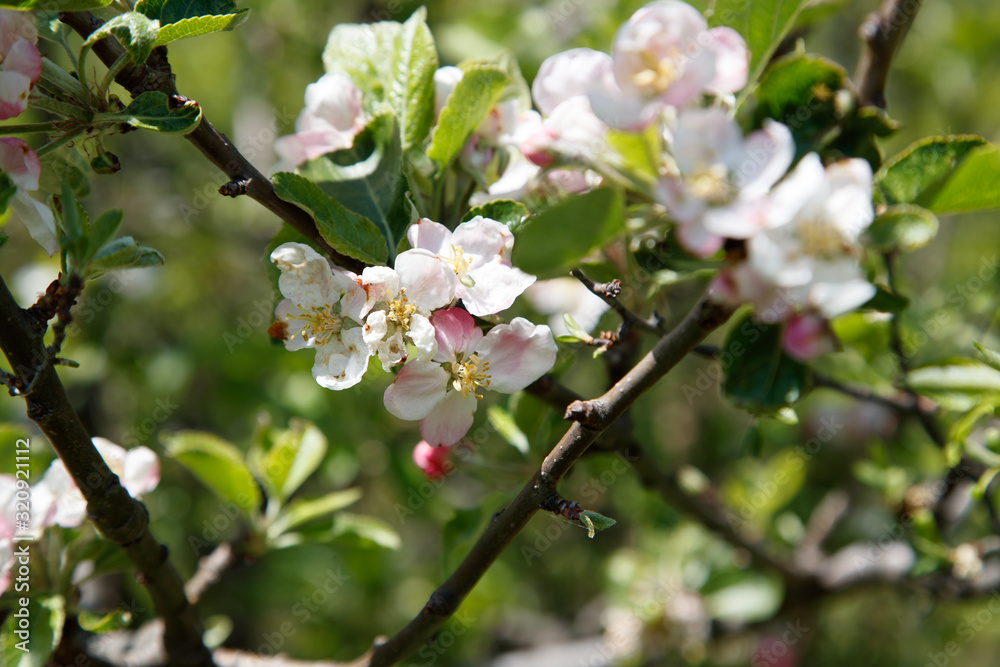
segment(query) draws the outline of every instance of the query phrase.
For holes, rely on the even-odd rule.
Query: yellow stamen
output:
[[[737,192],[728,179],[728,168],[723,164],[717,163],[705,169],[701,169],[688,179],[688,183],[691,194],[708,202],[713,205],[723,205],[728,203]]]
[[[802,245],[802,250],[805,254],[816,257],[828,257],[852,251],[852,246],[837,227],[829,221],[823,218],[818,218],[807,221],[797,227],[797,234]]]
[[[683,72],[683,62],[677,49],[673,49],[663,58],[658,58],[652,53],[644,52],[641,57],[644,68],[634,74],[632,80],[635,86],[652,95],[657,95],[661,94],[680,77]]]
[[[473,395],[478,399],[482,399],[482,395],[476,392],[479,387],[486,388],[490,386],[489,362],[481,362],[476,354],[472,354],[467,360],[459,361],[454,372],[453,387],[465,397]]]
[[[464,256],[464,252],[463,247],[450,244],[452,251],[452,258],[446,261],[453,269],[456,275],[462,275],[468,272],[471,264],[471,259]]]
[[[308,309],[296,303],[301,313],[296,315],[286,315],[287,320],[298,320],[306,323],[302,330],[302,337],[307,338],[315,338],[317,345],[325,345],[329,340],[343,329],[343,318],[331,308],[325,306],[321,307],[314,306]],[[294,334],[288,338],[294,338]]]
[[[406,331],[408,331],[410,326],[410,319],[412,315],[417,309],[415,305],[409,302],[405,294],[406,289],[402,288],[397,297],[393,299],[391,294],[387,294],[387,300],[388,310],[387,319],[393,322]]]

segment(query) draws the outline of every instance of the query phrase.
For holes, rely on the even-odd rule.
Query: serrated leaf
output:
[[[883,252],[898,251],[909,252],[927,245],[936,235],[939,225],[937,216],[927,209],[911,204],[899,204],[890,207],[873,221],[868,231],[872,247]]]
[[[770,60],[775,50],[794,25],[799,13],[810,0],[755,0],[751,3],[747,0],[716,0],[709,21],[711,27],[724,26],[732,28],[743,36],[747,44],[751,57],[749,67],[748,90],[758,78]]]
[[[157,35],[160,28],[160,22],[149,18],[140,12],[133,11],[117,15],[96,29],[83,43],[83,47],[91,47],[97,42],[109,36],[113,36],[119,41],[129,54],[133,64],[138,65],[144,63],[157,43]]]
[[[624,228],[623,198],[619,191],[609,188],[599,188],[584,194],[570,197],[528,219],[522,224],[510,227],[515,235],[513,254],[513,264],[528,273],[544,277],[561,276],[577,265],[583,257],[592,251],[602,247],[622,232]]]
[[[1000,181],[1000,151],[994,143],[974,150],[955,169],[951,176],[941,187],[926,206],[939,213],[959,213],[988,210],[1000,209],[1000,190],[997,186]]]
[[[224,31],[230,31],[243,24],[249,16],[251,9],[245,8],[235,13],[209,16],[199,16],[187,18],[161,26],[156,41],[156,46],[162,46],[178,40]]]
[[[270,538],[275,538],[298,527],[326,516],[351,505],[361,498],[363,491],[359,488],[352,488],[327,494],[321,497],[294,501],[284,508],[267,531]]]
[[[281,172],[272,177],[276,195],[282,199],[304,207],[312,212],[321,236],[337,251],[369,264],[385,264],[388,251],[385,237],[370,219],[349,210],[337,201],[325,194],[318,185],[296,174]]]
[[[480,66],[490,66],[498,68],[508,76],[508,82],[499,99],[502,101],[516,99],[520,109],[528,109],[532,108],[531,90],[520,69],[515,53],[509,49],[504,49],[495,55],[488,57],[481,57],[468,59],[459,63],[459,68],[465,71],[470,68]]]
[[[270,493],[282,502],[292,495],[319,466],[327,450],[327,440],[324,434],[312,423],[293,420],[290,428],[277,434],[271,447],[260,460],[258,473]]]
[[[487,416],[491,424],[506,441],[523,455],[528,455],[530,448],[528,438],[518,426],[512,415],[505,409],[498,405],[488,407]]]
[[[24,11],[37,11],[70,12],[94,10],[110,5],[113,0],[0,0],[0,7]]]
[[[449,96],[439,115],[438,121],[431,135],[431,141],[427,154],[442,169],[446,168],[462,148],[470,136],[481,123],[489,111],[500,98],[509,81],[509,76],[496,66],[479,65],[468,68]]]
[[[387,246],[388,256],[391,260],[412,219],[407,197],[407,182],[403,174],[402,151],[397,122],[390,114],[384,114],[373,119],[356,138],[352,148],[333,152],[302,164],[297,169],[297,173],[316,184],[323,192],[347,209],[371,221],[382,232]]]
[[[141,13],[151,19],[159,20],[163,6],[167,0],[137,0],[134,7],[134,10]]]
[[[133,99],[124,112],[113,114],[102,114],[101,120],[110,120],[110,122],[123,122],[134,127],[161,132],[186,134],[194,129],[201,120],[201,108],[196,102],[190,101],[176,108],[171,108],[166,94],[158,91],[146,91]]]
[[[434,74],[438,66],[437,52],[432,34],[426,23],[426,9],[421,7],[404,22],[396,42],[392,60],[392,79],[386,83],[387,101],[393,109],[399,124],[403,150],[420,145],[427,136],[433,122],[435,89]]]
[[[523,203],[511,200],[500,199],[491,201],[479,206],[472,207],[467,214],[463,217],[462,222],[468,221],[477,216],[493,219],[510,227],[515,227],[521,224],[531,214]]]
[[[175,23],[187,18],[215,15],[223,15],[236,13],[236,3],[232,0],[166,0],[161,6],[159,17],[162,24]]]
[[[130,268],[139,268],[164,264],[164,258],[159,252],[151,248],[140,245],[132,237],[127,236],[116,239],[97,251],[92,260],[87,263],[85,270],[87,277],[93,278],[109,271]]]
[[[751,315],[746,315],[732,325],[723,348],[727,350],[743,350],[742,354],[734,355],[733,362],[724,370],[723,393],[732,403],[753,413],[773,413],[797,401],[809,390],[809,371],[806,366],[788,357],[782,350],[782,327],[760,323],[753,320]]]
[[[984,358],[985,362],[995,369],[1000,370],[1000,352],[985,347],[978,342],[973,342],[975,348],[981,353]]]
[[[383,520],[374,517],[341,512],[335,516],[332,534],[334,538],[350,535],[354,535],[363,541],[374,545],[393,550],[397,550],[401,545],[401,539],[397,532]]]
[[[948,136],[928,137],[914,143],[885,162],[874,177],[874,186],[875,203],[890,205],[905,203],[913,203],[937,212],[943,212],[931,203],[961,164],[976,149],[987,145],[986,139],[972,135]]]
[[[257,483],[244,463],[243,453],[232,444],[212,434],[194,431],[183,431],[161,436],[168,457],[177,461],[191,472],[220,499],[233,504],[248,515],[260,508],[261,496]]]

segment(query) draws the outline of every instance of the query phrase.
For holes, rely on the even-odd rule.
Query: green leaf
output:
[[[123,221],[123,211],[119,209],[113,209],[105,212],[99,216],[91,223],[89,234],[88,234],[91,247],[97,249],[102,249],[115,235],[118,231]]]
[[[156,3],[162,6],[158,17],[162,24],[176,23],[188,18],[212,15],[221,15],[232,14],[236,12],[236,3],[232,0],[166,0],[166,2]]]
[[[333,152],[298,166],[297,173],[313,182],[327,195],[349,210],[369,220],[381,231],[391,260],[412,219],[410,208],[406,198],[407,184],[402,165],[402,151],[397,124],[391,114],[384,114],[373,119],[356,138],[352,148]]]
[[[361,498],[363,492],[359,487],[333,492],[319,498],[294,501],[282,510],[272,525],[268,529],[268,537],[273,539],[298,527],[326,516],[351,505]]]
[[[1000,371],[985,364],[966,359],[959,358],[945,361],[911,370],[907,377],[907,384],[914,390],[942,403],[952,409],[971,409],[977,401],[1000,392]]]
[[[462,222],[466,222],[477,216],[493,219],[510,227],[519,226],[530,214],[529,210],[521,203],[516,201],[500,199],[491,201],[479,206],[474,207],[463,217]]]
[[[978,342],[973,342],[974,346],[982,355],[987,364],[988,364],[995,369],[1000,370],[1000,352],[985,347]]]
[[[521,109],[532,109],[532,100],[530,87],[524,78],[514,52],[508,49],[504,49],[494,56],[488,57],[481,57],[468,59],[459,63],[459,67],[464,72],[471,68],[479,66],[489,66],[498,68],[508,76],[508,82],[499,99],[504,100],[517,99]]]
[[[605,516],[591,510],[584,510],[580,515],[580,521],[587,529],[589,538],[594,538],[596,533],[607,529],[617,524],[617,521],[612,518]]]
[[[799,13],[810,0],[716,0],[708,23],[713,27],[726,26],[734,29],[744,37],[751,55],[747,91],[752,86],[769,62],[775,50],[795,23]]]
[[[592,251],[602,247],[622,232],[624,225],[623,199],[620,192],[609,188],[599,188],[578,196],[569,197],[520,224],[511,228],[515,235],[513,254],[514,265],[531,274],[548,277],[564,274],[579,263],[583,257]]]
[[[0,0],[0,7],[24,11],[35,11],[72,12],[98,9],[109,5],[114,0]]]
[[[162,9],[167,0],[137,0],[133,9],[151,19],[159,20],[161,15]]]
[[[750,315],[746,315],[731,326],[723,349],[733,354],[733,362],[725,369],[723,385],[724,394],[733,404],[754,413],[773,413],[797,401],[808,391],[810,375],[807,367],[787,356],[782,349],[782,327],[755,322]]]
[[[997,475],[1000,474],[1000,467],[993,467],[988,469],[981,475],[971,493],[971,497],[976,500],[982,499],[985,494],[987,488]],[[993,502],[993,500],[989,498],[988,502]]]
[[[909,252],[927,245],[936,235],[939,225],[937,216],[927,209],[910,204],[899,204],[890,207],[873,221],[868,231],[872,247],[884,252],[896,251]]]
[[[59,203],[61,228],[64,237],[63,242],[65,247],[71,247],[83,238],[84,225],[89,223],[86,218],[86,214],[76,200],[68,183],[63,183],[61,197]]]
[[[124,112],[112,114],[103,114],[99,117],[101,121],[123,122],[134,127],[161,132],[186,134],[194,129],[200,121],[202,113],[199,105],[191,100],[176,108],[171,108],[166,94],[158,91],[146,91],[133,99]]]
[[[528,438],[518,426],[512,415],[505,409],[498,405],[488,407],[487,416],[491,424],[505,440],[522,454],[527,455],[530,448]]]
[[[876,204],[893,205],[903,203],[913,203],[937,212],[944,212],[932,203],[946,184],[955,174],[959,166],[977,149],[988,145],[985,139],[972,135],[928,137],[916,142],[886,161],[875,175],[874,199]],[[954,191],[949,197],[955,199]]]
[[[6,173],[0,171],[0,215],[6,212],[11,202],[17,193],[17,187]]]
[[[373,517],[342,512],[335,515],[333,529],[333,537],[336,538],[347,535],[353,535],[361,539],[362,543],[367,543],[396,551],[401,545],[401,539],[397,532],[383,520]]]
[[[80,627],[88,632],[96,634],[101,634],[126,629],[131,625],[133,618],[130,611],[119,609],[103,615],[93,612],[85,610],[80,611],[77,618]]]
[[[836,108],[835,92],[847,86],[847,74],[843,67],[832,61],[818,56],[794,53],[776,60],[762,78],[756,92],[757,105],[754,117],[755,126],[760,126],[765,118],[772,118],[786,125],[793,135],[796,145],[796,157],[800,157],[817,148],[821,141],[840,120],[841,112]]]
[[[41,173],[39,184],[40,189],[51,192],[60,192],[63,182],[68,183],[77,199],[85,199],[90,193],[91,189],[89,179],[90,167],[88,162],[75,147],[62,147],[40,157]]]
[[[144,63],[157,43],[157,36],[160,26],[159,21],[150,19],[142,13],[133,11],[120,14],[110,19],[94,31],[83,44],[84,47],[91,47],[97,42],[110,36],[115,36],[130,55],[133,64],[139,64]]]
[[[101,152],[90,161],[89,166],[94,173],[101,175],[109,175],[117,173],[122,168],[118,157],[112,153],[108,152]]]
[[[182,19],[176,22],[163,25],[159,31],[156,42],[156,46],[162,46],[178,40],[224,31],[230,31],[244,23],[249,16],[250,9],[246,8],[232,14],[227,14],[207,16],[198,16]]]
[[[437,53],[433,37],[426,23],[426,8],[420,7],[402,26],[391,61],[392,80],[386,82],[387,101],[393,109],[401,127],[402,146],[404,150],[420,145],[427,136],[434,119],[434,74],[438,66]]]
[[[973,150],[955,169],[951,176],[940,188],[926,206],[939,213],[956,213],[1000,209],[1000,190],[997,186],[1000,181],[1000,152],[994,143]]]
[[[140,245],[132,237],[123,236],[107,244],[96,253],[86,266],[86,274],[89,279],[110,271],[131,268],[139,268],[164,264],[164,258],[159,252],[151,248]]]
[[[319,466],[327,450],[327,438],[314,424],[293,419],[290,429],[280,432],[275,438],[271,447],[259,462],[258,474],[269,491],[282,502],[292,495]]]
[[[260,508],[261,496],[257,483],[244,463],[243,453],[232,444],[212,434],[194,431],[183,431],[161,436],[167,456],[177,461],[191,472],[220,499],[235,505],[248,515]]]
[[[462,148],[472,133],[480,124],[488,112],[500,98],[510,79],[498,66],[478,65],[467,68],[462,78],[449,96],[438,118],[438,122],[431,135],[431,142],[426,154],[442,168],[446,168]]]
[[[385,264],[388,252],[385,238],[370,219],[349,210],[322,191],[318,185],[296,174],[284,172],[273,175],[274,190],[279,198],[302,206],[313,212],[320,235],[337,251],[369,264]]]
[[[887,287],[880,285],[876,285],[877,290],[874,296],[867,302],[861,306],[861,308],[875,310],[880,312],[895,313],[903,312],[910,304],[910,299],[892,292]]]
[[[65,614],[63,599],[60,595],[49,598],[33,595],[27,598],[27,605],[11,610],[0,627],[0,664],[10,667],[42,667],[48,664],[48,658],[61,637]],[[24,637],[16,635],[20,618],[14,615],[21,608],[25,609],[30,622],[30,626]]]

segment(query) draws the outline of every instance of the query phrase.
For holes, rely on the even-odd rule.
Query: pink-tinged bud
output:
[[[827,320],[818,315],[813,314],[793,315],[789,320],[785,329],[782,345],[784,350],[790,357],[803,362],[811,361],[826,353],[834,351],[835,347],[835,339]]]
[[[529,136],[521,142],[520,148],[524,156],[531,162],[540,167],[550,167],[555,161],[555,156],[552,150],[553,144],[556,139],[555,133],[551,129],[543,127]]]
[[[413,459],[418,468],[420,468],[429,479],[434,480],[440,479],[451,473],[456,465],[452,461],[452,446],[433,446],[422,439],[415,447],[413,451]]]
[[[791,641],[773,636],[765,636],[760,638],[755,654],[750,663],[754,666],[760,665],[770,667],[796,667],[799,663],[797,651],[795,645],[801,638],[801,634],[806,628],[798,628],[799,624],[788,623],[790,630],[786,635]]]

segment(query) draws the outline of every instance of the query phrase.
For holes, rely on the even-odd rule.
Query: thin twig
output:
[[[136,568],[139,581],[147,588],[157,612],[165,621],[165,646],[172,664],[199,667],[212,664],[211,656],[201,640],[201,627],[193,608],[184,594],[183,581],[168,559],[166,548],[157,542],[149,529],[149,517],[144,505],[130,496],[96,449],[70,402],[53,366],[45,363],[47,355],[42,338],[44,331],[39,332],[33,318],[18,306],[4,281],[0,277],[0,345],[13,371],[25,385],[31,384],[34,390],[25,396],[28,417],[35,422],[48,439],[87,502],[87,513],[102,536],[121,547]]]
[[[300,208],[279,198],[275,193],[270,180],[248,161],[232,143],[209,122],[203,114],[198,126],[184,137],[195,146],[232,181],[245,183],[245,194],[262,205],[325,251],[332,260],[343,268],[357,272],[365,267],[361,262],[335,251],[320,235],[311,216]],[[187,100],[178,94],[164,47],[157,47],[144,64],[137,66],[129,65],[116,75],[115,80],[133,95],[152,90],[163,92],[172,100]],[[104,23],[89,12],[63,12],[59,19],[85,38]],[[93,45],[93,51],[106,66],[110,67],[126,52],[116,39],[106,38]]]
[[[495,515],[470,552],[453,573],[433,594],[415,618],[395,636],[376,645],[367,666],[387,667],[419,648],[450,617],[500,554],[525,526],[567,472],[599,435],[627,410],[638,397],[661,378],[710,332],[728,320],[731,310],[702,299],[675,329],[661,338],[655,347],[641,359],[631,371],[599,399],[572,402],[568,416],[575,421],[545,459],[540,467],[511,503]]]
[[[859,35],[866,45],[859,63],[854,79],[858,92],[859,103],[863,106],[874,105],[882,108],[886,107],[885,90],[886,84],[893,57],[906,33],[912,24],[920,7],[920,0],[884,0],[878,11],[869,15],[859,30]]]
[[[639,317],[628,309],[618,298],[621,291],[621,282],[616,279],[606,283],[597,283],[588,278],[580,269],[574,269],[569,273],[578,280],[592,292],[603,300],[621,317],[623,322],[654,334],[661,335],[665,333],[661,319],[654,313],[653,317],[647,320]]]

